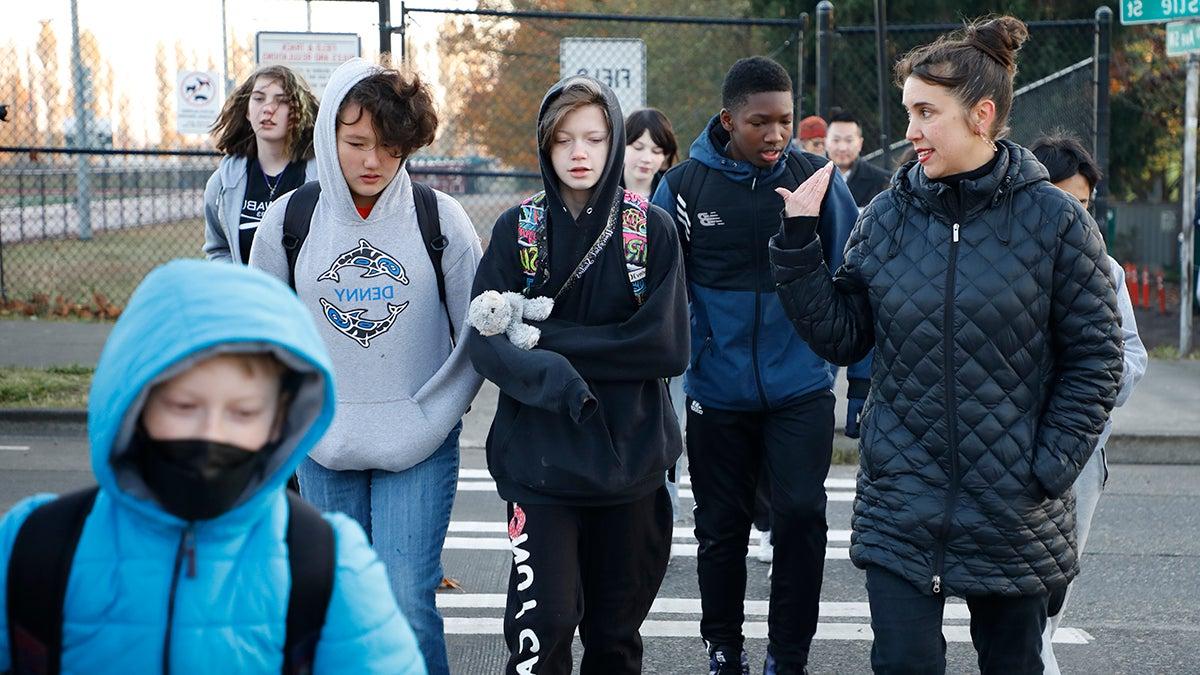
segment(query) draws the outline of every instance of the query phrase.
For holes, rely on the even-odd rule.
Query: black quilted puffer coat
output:
[[[771,255],[781,300],[801,337],[821,356],[840,365],[854,363],[875,347],[871,392],[863,418],[858,485],[852,524],[851,558],[857,566],[877,565],[910,581],[928,593],[1031,595],[1062,587],[1077,574],[1071,485],[1091,454],[1117,394],[1122,365],[1122,347],[1115,292],[1105,273],[1104,247],[1097,226],[1076,201],[1048,183],[1046,171],[1025,148],[1000,141],[998,162],[988,175],[961,183],[961,203],[947,185],[929,180],[915,161],[899,170],[889,189],[867,206],[847,244],[844,265],[831,277],[822,259],[819,241],[788,250],[783,234],[772,240]]]

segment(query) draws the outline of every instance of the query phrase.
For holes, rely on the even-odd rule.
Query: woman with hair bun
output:
[[[832,276],[824,263],[815,225],[829,177],[828,167],[793,192],[785,191],[785,221],[770,250],[779,292],[798,333],[825,359],[847,366],[875,348],[870,396],[863,416],[859,474],[852,526],[851,559],[865,571],[873,628],[872,666],[876,673],[945,672],[944,599],[964,597],[971,612],[971,633],[982,673],[1042,673],[1040,649],[1049,593],[1064,588],[1078,571],[1070,486],[1088,460],[1115,400],[1122,369],[1122,346],[1115,291],[1107,278],[1104,246],[1097,225],[1077,201],[1050,184],[1045,170],[1029,151],[1003,138],[1012,103],[1017,51],[1028,36],[1025,25],[1013,17],[978,21],[907,54],[894,69],[910,119],[906,136],[917,153],[893,178],[892,187],[863,211],[847,246],[844,264]]]

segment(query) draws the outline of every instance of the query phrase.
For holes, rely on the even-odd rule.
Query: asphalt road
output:
[[[1099,508],[1081,576],[1055,650],[1065,673],[1200,673],[1200,466],[1115,465]],[[443,556],[447,575],[462,583],[463,591],[446,591],[439,595],[447,625],[451,665],[455,673],[500,673],[505,655],[500,630],[510,556],[504,532],[504,505],[491,487],[480,448],[466,448],[450,533]],[[809,666],[813,673],[856,673],[869,671],[869,620],[862,574],[846,558],[853,467],[834,467],[828,484],[830,540],[826,564],[821,623]],[[0,426],[0,507],[6,509],[23,496],[41,491],[63,491],[88,484],[91,479],[83,430],[69,425],[36,429],[26,426]],[[698,636],[699,604],[690,521],[677,522],[675,553],[659,596],[660,605],[645,625],[645,673],[705,673],[706,659]],[[767,566],[750,557],[746,632],[752,660],[761,663],[765,650],[765,604],[768,594]],[[955,603],[947,612],[949,672],[977,672],[964,606]]]

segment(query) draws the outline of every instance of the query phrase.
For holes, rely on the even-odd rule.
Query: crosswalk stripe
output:
[[[505,607],[507,596],[502,593],[438,593],[437,598],[437,606],[442,609],[465,609],[474,608],[501,609]],[[819,602],[819,616],[846,618],[870,618],[869,602]],[[650,614],[692,614],[699,615],[701,611],[701,600],[697,598],[656,598],[650,610]],[[960,602],[947,602],[945,609],[944,618],[948,620],[966,620],[970,618],[967,604]],[[759,600],[748,600],[743,603],[746,616],[767,616],[770,602]]]
[[[457,484],[458,491],[463,492],[496,492],[496,486],[493,481],[473,480],[460,480]],[[852,502],[856,493],[848,491],[827,491],[827,497],[828,501],[835,502]],[[678,492],[680,499],[694,499],[693,493],[691,489],[681,487]]]
[[[853,490],[856,488],[856,480],[852,478],[827,478],[824,483],[826,489]],[[459,469],[459,478],[467,480],[486,480],[490,481],[492,477],[490,473],[487,469],[464,469]],[[691,487],[690,475],[684,475],[680,477],[679,485]]]
[[[510,543],[507,538],[493,537],[463,537],[447,536],[442,549],[457,550],[510,550]],[[693,543],[672,543],[671,554],[678,557],[697,557],[698,544]],[[825,555],[825,560],[849,560],[849,549],[845,547],[827,547]],[[752,557],[757,553],[751,548],[748,553],[748,557]]]
[[[503,618],[446,617],[444,621],[445,633],[459,635],[503,635]],[[694,638],[699,636],[699,621],[659,620],[645,620],[640,631],[643,637],[663,637]],[[824,622],[818,624],[814,639],[844,641],[855,640],[868,641],[874,638],[869,624]],[[1089,644],[1094,638],[1084,630],[1072,628],[1059,628],[1052,641],[1057,644]],[[942,632],[948,642],[963,643],[971,642],[969,626],[955,625],[945,625]],[[767,622],[745,622],[742,627],[746,638],[767,638]]]
[[[507,524],[503,522],[481,521],[452,521],[449,526],[449,532],[456,533],[507,533]],[[850,542],[850,530],[832,530],[828,530],[827,539],[831,542]],[[674,527],[672,538],[694,540],[694,530],[689,527]],[[752,529],[750,533],[750,540],[757,541],[760,537],[760,533]]]

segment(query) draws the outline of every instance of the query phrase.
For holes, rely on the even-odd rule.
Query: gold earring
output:
[[[977,128],[976,133],[982,140],[990,145],[992,151],[994,152],[998,151],[998,149],[995,142],[987,137],[984,133],[981,126],[980,128]]]

